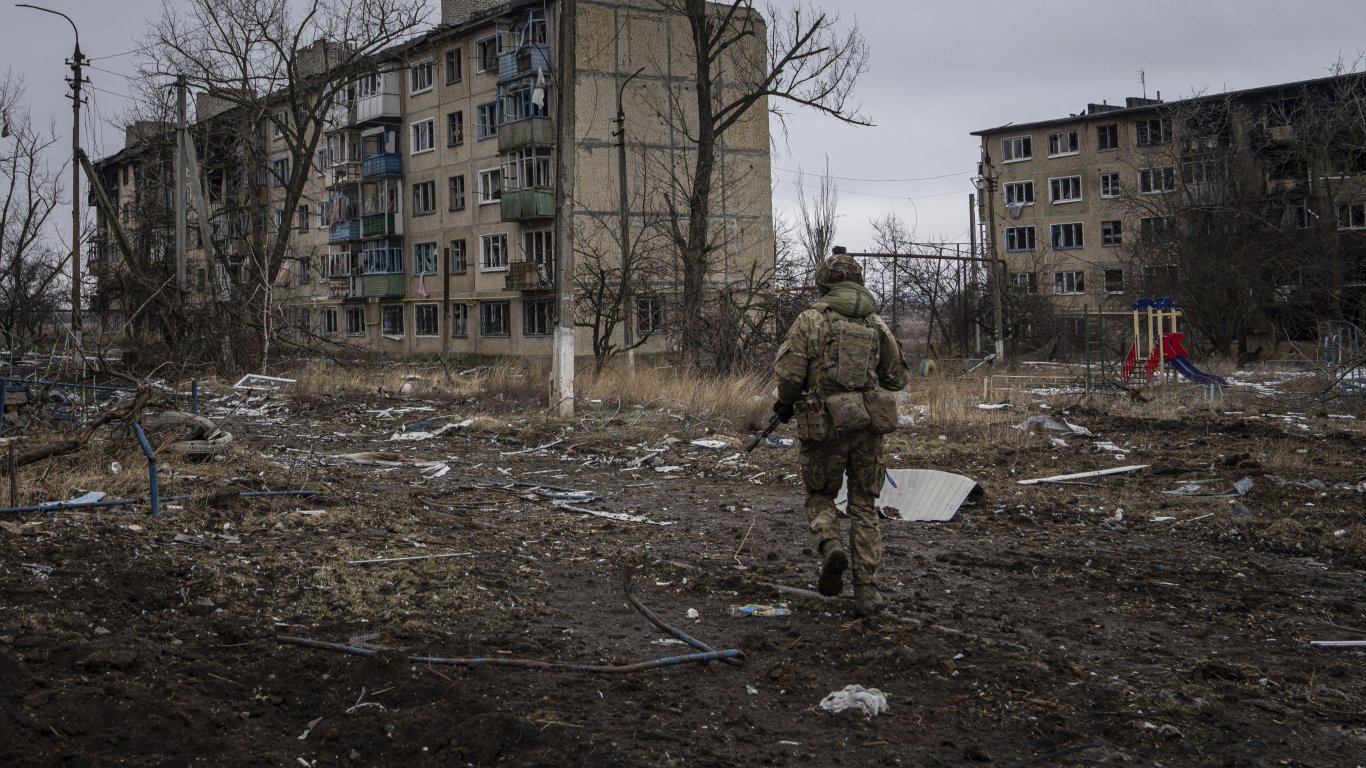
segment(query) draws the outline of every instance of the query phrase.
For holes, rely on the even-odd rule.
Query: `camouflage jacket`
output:
[[[778,401],[790,404],[802,398],[805,393],[817,391],[832,311],[847,318],[865,319],[880,330],[881,344],[876,370],[878,387],[897,392],[907,384],[907,371],[900,347],[889,328],[875,312],[875,301],[866,288],[856,282],[848,281],[835,284],[818,303],[828,306],[825,310],[814,306],[803,311],[794,321],[776,354],[774,370],[778,380]]]

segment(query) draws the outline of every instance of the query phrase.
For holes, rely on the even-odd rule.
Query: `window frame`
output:
[[[415,338],[420,337],[424,338],[440,336],[440,304],[436,302],[418,302],[413,304],[413,326]],[[423,332],[424,321],[423,314],[430,315],[425,319],[430,325],[430,332]]]
[[[468,272],[468,253],[467,240],[463,238],[450,239],[446,251],[447,269],[449,274],[464,274]]]
[[[1336,230],[1341,232],[1358,231],[1366,229],[1366,200],[1339,202],[1336,224]]]
[[[496,338],[511,338],[511,316],[509,300],[479,301],[479,337]],[[502,310],[497,313],[501,316],[501,332],[497,327],[490,331],[492,316],[495,310]]]
[[[1054,295],[1085,295],[1085,269],[1079,270],[1063,270],[1054,272]]]
[[[466,187],[464,174],[459,174],[448,177],[448,211],[462,211],[466,209]]]
[[[318,317],[318,335],[321,337],[328,337],[337,335],[339,330],[337,308],[335,307],[320,307]],[[330,324],[328,321],[330,317]]]
[[[475,70],[476,74],[492,71],[496,73],[498,69],[498,56],[501,52],[501,43],[500,36],[496,33],[474,41],[475,55]],[[492,44],[491,50],[486,50],[484,46]]]
[[[1118,127],[1118,123],[1109,123],[1096,126],[1096,139],[1098,152],[1104,152],[1117,151],[1119,148]]]
[[[412,244],[412,254],[413,276],[433,275],[437,274],[437,242],[421,242]]]
[[[469,334],[469,304],[463,301],[451,302],[451,315],[449,319],[450,336],[453,338],[468,338]]]
[[[1038,292],[1038,285],[1037,272],[1031,271],[1025,271],[1023,272],[1013,272],[1008,275],[1008,284],[1014,292],[1030,295],[1036,295]]]
[[[500,203],[503,191],[502,176],[502,166],[493,168],[478,170],[478,180],[477,199],[479,206]],[[486,185],[486,179],[492,179],[496,173],[496,185]]]
[[[1103,220],[1101,223],[1101,247],[1113,247],[1122,245],[1122,220],[1116,219],[1111,220]]]
[[[416,182],[411,185],[411,215],[416,217],[436,214],[436,203],[435,180],[427,180],[426,181]]]
[[[1079,134],[1077,129],[1067,129],[1048,133],[1048,157],[1052,158],[1069,156],[1079,154],[1080,150]],[[1069,148],[1059,150],[1062,137],[1067,137]]]
[[[1001,155],[1003,164],[1027,161],[1032,159],[1032,135],[1022,135],[1010,137],[1002,137],[1001,142]],[[1018,146],[1022,154],[1018,154],[1006,148]]]
[[[1099,172],[1099,179],[1100,197],[1104,199],[1110,199],[1117,198],[1122,196],[1122,178],[1120,172]]]
[[[1050,204],[1054,205],[1071,203],[1083,201],[1083,192],[1082,177],[1078,174],[1068,176],[1052,177],[1048,178]],[[1068,191],[1065,187],[1074,187],[1075,197],[1060,197],[1061,193]]]
[[[1007,227],[1004,236],[1005,247],[1007,253],[1032,252],[1037,249],[1037,233],[1034,225],[1014,227]],[[1019,240],[1023,235],[1027,245],[1022,248]]]
[[[418,95],[432,90],[435,82],[433,61],[428,59],[409,65],[409,95]],[[425,85],[419,84],[420,73],[425,70]]]
[[[1034,187],[1034,181],[1032,179],[1005,183],[1002,188],[1005,205],[1018,204],[1024,206],[1031,206],[1035,204]],[[1027,200],[1018,199],[1022,190]]]
[[[381,304],[381,335],[388,337],[403,337],[405,333],[405,318],[404,305],[400,303]],[[396,320],[397,330],[393,330],[394,322]]]
[[[1115,267],[1106,267],[1103,272],[1104,288],[1105,295],[1124,295],[1125,291],[1124,283],[1123,268]],[[1117,280],[1112,282],[1112,278],[1117,274]],[[1117,284],[1119,287],[1112,287]]]
[[[410,155],[414,156],[431,152],[435,150],[434,118],[426,118],[409,124],[410,130]],[[423,137],[425,133],[426,146],[424,147],[419,139]]]
[[[451,85],[462,81],[463,75],[462,47],[456,47],[445,52],[445,85]]]
[[[1155,117],[1135,121],[1135,138],[1136,146],[1142,147],[1149,146],[1158,146],[1172,142],[1172,122],[1170,117]],[[1157,140],[1153,140],[1152,131],[1155,123],[1158,130]]]
[[[638,334],[643,335],[648,335],[665,331],[667,320],[667,303],[664,296],[637,296],[635,303],[635,327]],[[650,318],[650,322],[642,322],[642,318]]]
[[[350,306],[345,308],[345,335],[353,337],[366,335],[365,308],[360,306]],[[353,324],[353,320],[359,321]]]
[[[480,235],[480,272],[494,272],[505,271],[509,270],[508,235],[505,231],[497,233],[486,233]],[[497,259],[490,259],[495,244],[500,255]]]
[[[463,117],[463,110],[455,110],[447,113],[447,147],[459,146],[464,144]]]
[[[1175,191],[1175,177],[1174,168],[1169,166],[1142,168],[1138,170],[1138,194],[1143,195],[1166,194]],[[1155,178],[1164,184],[1159,189],[1154,183]]]
[[[500,101],[496,100],[475,105],[475,129],[476,142],[497,137],[501,118]]]
[[[547,337],[553,334],[555,325],[555,298],[547,299],[525,299],[521,302],[522,308],[522,337]],[[533,320],[536,321],[537,330],[533,330]],[[543,325],[544,330],[539,330]]]
[[[1084,248],[1084,226],[1082,222],[1063,222],[1050,225],[1050,234],[1049,245],[1054,250],[1075,250]],[[1065,232],[1074,233],[1075,237],[1063,238],[1059,235]],[[1071,241],[1071,244],[1059,244],[1064,240]]]

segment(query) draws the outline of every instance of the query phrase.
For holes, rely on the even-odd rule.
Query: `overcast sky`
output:
[[[858,96],[877,127],[857,128],[808,112],[794,112],[786,142],[776,141],[772,163],[778,213],[796,211],[796,169],[819,173],[827,157],[840,188],[839,242],[858,250],[871,245],[870,219],[895,210],[925,239],[967,240],[967,203],[979,150],[971,131],[1007,123],[1050,119],[1081,111],[1088,102],[1122,103],[1124,97],[1143,95],[1137,72],[1145,71],[1148,94],[1170,100],[1201,91],[1235,90],[1323,76],[1338,57],[1353,62],[1365,47],[1359,0],[1169,0],[1070,2],[879,0],[826,0],[824,8],[860,25],[871,49],[871,66],[858,84]],[[67,13],[79,26],[83,52],[93,60],[83,145],[96,158],[121,149],[122,133],[115,125],[126,108],[133,49],[162,0],[37,0],[37,4]],[[61,17],[0,4],[0,47],[9,70],[27,83],[29,108],[39,120],[56,119],[63,147],[69,145],[70,108],[64,79],[73,42],[71,29]],[[436,20],[437,0],[428,0]]]

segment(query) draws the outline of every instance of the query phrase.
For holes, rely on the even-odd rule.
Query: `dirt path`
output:
[[[400,423],[454,411],[452,404],[358,399],[290,403],[233,417],[245,450],[213,465],[168,464],[164,495],[236,488],[320,488],[316,499],[191,501],[155,520],[136,510],[9,516],[0,541],[0,758],[4,766],[207,765],[910,765],[1356,766],[1366,764],[1366,661],[1361,650],[1308,648],[1308,641],[1366,638],[1366,440],[1356,420],[1196,412],[1161,422],[1074,411],[1097,439],[1022,434],[1004,426],[1024,416],[1005,412],[995,424],[954,431],[928,423],[889,440],[894,465],[946,469],[975,477],[987,491],[947,523],[885,523],[887,616],[856,621],[847,598],[828,602],[776,591],[772,585],[813,589],[815,559],[804,531],[794,451],[764,447],[748,457],[689,446],[704,430],[652,413],[586,418],[572,433],[507,414],[424,441],[390,441]],[[403,654],[621,664],[690,652],[624,603],[623,572],[638,565],[635,594],[665,621],[718,648],[743,650],[744,664],[681,665],[630,674],[412,665]],[[873,719],[831,716],[817,707],[824,695],[855,683],[885,691],[891,710]],[[585,490],[601,496],[574,506],[643,517],[655,523],[618,521],[567,510],[514,481]],[[450,470],[358,465],[329,457],[369,449],[443,461]],[[1016,480],[1123,464],[1151,464],[1148,470],[1065,485],[1018,486]],[[380,648],[368,658],[278,643],[277,634]],[[788,618],[732,618],[730,605],[788,601]],[[1246,476],[1255,483],[1246,497],[1163,495],[1190,482],[1222,493]],[[456,554],[452,557],[363,565],[350,560]],[[377,415],[391,406],[435,409]]]

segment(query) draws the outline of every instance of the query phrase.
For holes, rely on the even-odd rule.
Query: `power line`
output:
[[[837,180],[882,183],[906,183],[941,179],[972,174],[968,171],[916,178],[892,179],[865,178],[834,176],[782,168],[774,166],[774,170],[806,176],[824,177]]]
[[[870,193],[845,190],[840,190],[840,195],[847,194],[859,196],[905,201],[910,200],[925,199],[953,195],[964,194],[960,191],[950,191],[939,193],[912,196],[904,195],[893,195]],[[779,183],[785,183],[805,189],[811,188],[796,180],[782,179],[778,179]]]

